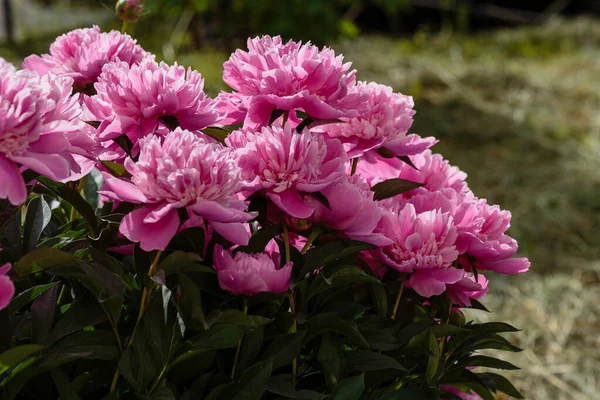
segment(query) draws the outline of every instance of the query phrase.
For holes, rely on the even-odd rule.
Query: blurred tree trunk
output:
[[[14,21],[13,17],[12,6],[11,0],[2,0],[2,9],[4,17],[5,34],[7,43],[11,45],[15,43]]]

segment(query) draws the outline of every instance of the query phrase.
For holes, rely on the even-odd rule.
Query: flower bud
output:
[[[466,318],[464,314],[459,309],[455,308],[451,311],[449,323],[455,326],[460,327],[464,326],[466,322]]]
[[[118,0],[116,4],[115,9],[117,16],[120,20],[125,21],[129,23],[133,23],[137,21],[141,14],[143,9],[143,5],[140,0]]]

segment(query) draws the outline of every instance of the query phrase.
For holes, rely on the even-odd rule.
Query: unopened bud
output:
[[[141,14],[143,9],[143,5],[140,0],[118,0],[116,4],[115,9],[117,16],[120,20],[125,21],[129,23],[133,23],[137,21]]]
[[[466,321],[465,315],[459,309],[455,308],[451,311],[449,323],[453,325],[458,327],[462,327],[465,325]]]

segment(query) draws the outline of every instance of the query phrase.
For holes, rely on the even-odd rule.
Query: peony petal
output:
[[[297,191],[292,189],[290,189],[280,193],[275,193],[271,192],[267,193],[267,197],[281,209],[292,217],[301,218],[307,218],[311,216],[314,211],[314,208],[305,202]]]
[[[119,231],[130,240],[133,242],[139,242],[142,249],[146,251],[159,250],[165,250],[171,240],[175,235],[178,229],[180,221],[177,211],[173,210],[155,223],[147,223],[143,220],[154,210],[154,206],[144,206],[126,215],[121,223]]]
[[[99,194],[106,196],[114,200],[122,201],[136,204],[145,203],[149,201],[137,187],[131,183],[119,178],[117,178],[107,172],[101,172],[104,179],[104,184],[99,192]]]
[[[218,233],[226,239],[235,244],[242,245],[247,245],[249,240],[249,234],[247,230],[243,224],[239,222],[226,223],[211,221],[210,224]]]
[[[13,283],[8,276],[2,275],[0,278],[0,310],[6,308],[10,302],[15,293],[15,287]]]
[[[0,182],[3,182],[0,186],[0,198],[4,199],[8,199],[11,204],[16,206],[23,203],[27,198],[27,192],[25,182],[24,182],[20,172],[14,163],[0,154]]]

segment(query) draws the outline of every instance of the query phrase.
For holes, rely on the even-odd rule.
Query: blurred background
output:
[[[472,316],[481,320],[503,320],[523,329],[515,338],[525,352],[504,356],[524,369],[508,374],[527,399],[599,399],[600,391],[600,1],[581,0],[145,0],[145,15],[127,31],[160,59],[193,67],[205,75],[207,92],[213,95],[226,88],[221,80],[222,62],[249,36],[266,33],[331,46],[358,69],[358,78],[386,84],[415,98],[417,113],[412,131],[425,136],[433,135],[442,140],[434,149],[469,174],[468,183],[476,194],[513,211],[513,228],[508,232],[519,240],[521,252],[532,260],[532,270],[523,276],[493,276],[490,292],[484,302],[493,313],[474,312]],[[120,28],[112,0],[0,0],[0,56],[17,63],[30,53],[45,53],[56,36],[70,29],[98,24],[103,30]]]

